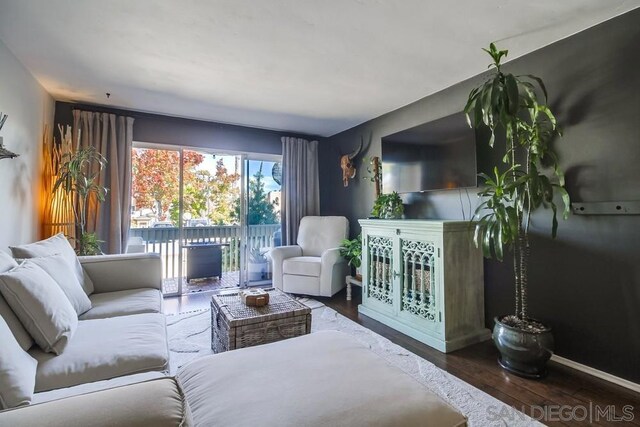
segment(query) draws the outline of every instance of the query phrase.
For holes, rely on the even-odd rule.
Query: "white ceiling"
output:
[[[85,102],[169,115],[328,136],[400,107],[484,71],[489,61],[480,48],[493,41],[510,50],[510,60],[639,6],[639,0],[456,0],[24,0],[0,0],[0,38],[56,100]]]

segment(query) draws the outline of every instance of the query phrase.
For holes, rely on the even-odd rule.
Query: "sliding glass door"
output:
[[[178,217],[173,217],[179,205],[181,190],[181,150],[172,148],[156,148],[145,146],[137,146],[132,149],[132,191],[130,236],[127,252],[153,252],[161,255],[163,280],[163,294],[168,295],[178,295],[181,291],[181,266],[180,233]]]
[[[161,256],[163,268],[163,294],[168,295],[178,295],[189,292],[237,287],[240,283],[241,221],[241,156],[227,155],[177,147],[168,148],[136,143],[132,152],[132,204],[129,252],[154,252]]]
[[[281,161],[280,156],[250,156],[244,158],[244,190],[245,214],[243,232],[245,237],[244,256],[242,282],[243,286],[269,286],[272,281],[271,261],[269,255],[269,251],[272,247],[281,245],[280,218],[281,192]]]
[[[176,209],[175,216],[181,215],[180,219],[182,262],[182,292],[196,292],[237,287],[240,282],[240,258],[242,222],[241,211],[241,156],[229,155],[189,149],[183,149],[181,189],[180,210]]]
[[[179,295],[183,293],[225,289],[240,286],[270,285],[271,281],[271,267],[269,249],[280,244],[280,182],[281,176],[280,157],[226,154],[196,149],[135,144],[132,153],[132,204],[129,252],[154,252],[160,254],[163,267],[163,291],[165,295]]]

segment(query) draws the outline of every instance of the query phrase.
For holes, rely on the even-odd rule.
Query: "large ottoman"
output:
[[[222,353],[196,360],[181,369],[175,377],[181,386],[192,413],[194,424],[198,426],[432,426],[442,427],[467,425],[465,417],[401,370],[391,365],[346,334],[335,331],[324,331],[270,344]]]

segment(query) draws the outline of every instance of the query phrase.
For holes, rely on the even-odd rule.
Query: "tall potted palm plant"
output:
[[[105,158],[93,147],[79,148],[77,151],[65,153],[62,157],[56,180],[52,190],[52,195],[60,188],[71,198],[74,215],[76,231],[76,250],[79,255],[96,255],[101,253],[100,242],[95,233],[86,230],[88,208],[92,198],[99,203],[104,202],[108,189],[100,185],[98,179],[107,162]]]
[[[493,58],[493,72],[484,83],[470,92],[464,111],[471,127],[487,127],[490,132],[488,143],[493,149],[497,134],[505,139],[504,168],[493,167],[493,176],[479,174],[484,180],[484,187],[479,193],[482,201],[474,212],[476,221],[474,239],[476,246],[480,247],[485,257],[503,260],[505,249],[511,249],[514,263],[515,309],[512,314],[496,317],[493,338],[500,353],[499,363],[507,370],[526,377],[541,377],[546,371],[546,363],[553,352],[553,338],[550,327],[530,316],[528,305],[528,262],[530,254],[529,233],[532,213],[540,207],[551,208],[552,236],[556,236],[558,224],[554,194],[560,194],[564,204],[563,217],[568,218],[570,204],[569,196],[564,187],[564,177],[550,143],[559,133],[556,118],[547,104],[547,92],[542,80],[534,75],[519,76],[502,72],[501,61],[509,51],[498,50],[493,43],[485,51]],[[551,177],[544,173],[545,165],[552,167]]]

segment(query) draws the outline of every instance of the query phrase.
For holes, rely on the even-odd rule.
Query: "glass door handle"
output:
[[[395,279],[400,276],[401,276],[401,274],[397,272],[394,270],[393,269],[392,275],[393,279]]]

